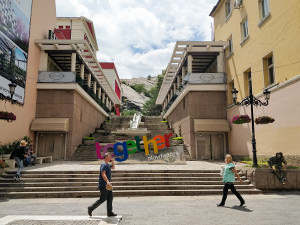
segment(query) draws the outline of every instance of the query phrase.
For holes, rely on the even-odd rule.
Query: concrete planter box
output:
[[[174,145],[178,145],[183,144],[183,140],[172,140],[172,144]]]
[[[245,169],[243,170],[247,170],[247,176],[248,178],[255,187],[262,190],[299,190],[300,188],[300,169],[287,169],[287,184],[283,185],[278,179],[274,173],[273,173],[271,168],[253,168]]]
[[[94,145],[95,144],[95,140],[83,139],[83,144],[86,145]]]
[[[10,155],[12,154],[4,154],[0,156],[0,159],[5,160],[6,160],[10,159]]]

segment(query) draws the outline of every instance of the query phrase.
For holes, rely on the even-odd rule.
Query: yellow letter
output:
[[[153,144],[154,152],[154,153],[158,153],[158,150],[156,141],[152,139],[148,141],[146,136],[143,136],[144,147],[145,151],[145,155],[149,155],[149,148],[148,144],[151,143]]]

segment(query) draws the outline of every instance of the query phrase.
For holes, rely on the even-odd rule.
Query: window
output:
[[[229,0],[227,0],[225,4],[225,8],[226,18],[228,18],[231,14],[231,1]]]
[[[260,21],[259,26],[268,18],[270,14],[269,5],[269,0],[259,0],[259,16]]]
[[[266,17],[269,13],[269,4],[268,0],[261,0],[261,13],[262,19]]]
[[[245,91],[245,95],[248,95],[246,94],[250,95],[250,88],[252,88],[252,78],[251,69],[248,69],[248,70],[244,72],[244,77]]]
[[[264,83],[265,87],[270,86],[270,85],[275,83],[274,65],[273,62],[273,55],[271,52],[269,55],[263,58],[263,62],[264,76]]]
[[[228,44],[227,51],[227,57],[230,57],[233,53],[233,45],[232,36],[230,36],[227,40]]]
[[[246,18],[241,24],[241,31],[242,41],[243,41],[248,38],[248,19]]]

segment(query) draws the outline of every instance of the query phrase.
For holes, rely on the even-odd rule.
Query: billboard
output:
[[[5,97],[10,98],[10,96],[8,84],[13,83],[17,85],[13,99],[19,103],[24,105],[24,99],[26,79],[27,68],[28,50],[29,42],[30,20],[31,16],[32,0],[0,0],[0,95],[4,95]]]

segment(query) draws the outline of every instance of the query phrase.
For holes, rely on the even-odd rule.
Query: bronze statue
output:
[[[282,184],[286,184],[286,167],[287,163],[284,158],[282,152],[278,152],[277,151],[276,156],[272,157],[268,160],[268,163],[273,170],[273,171],[278,178],[279,180]],[[284,167],[283,165],[284,163]]]

